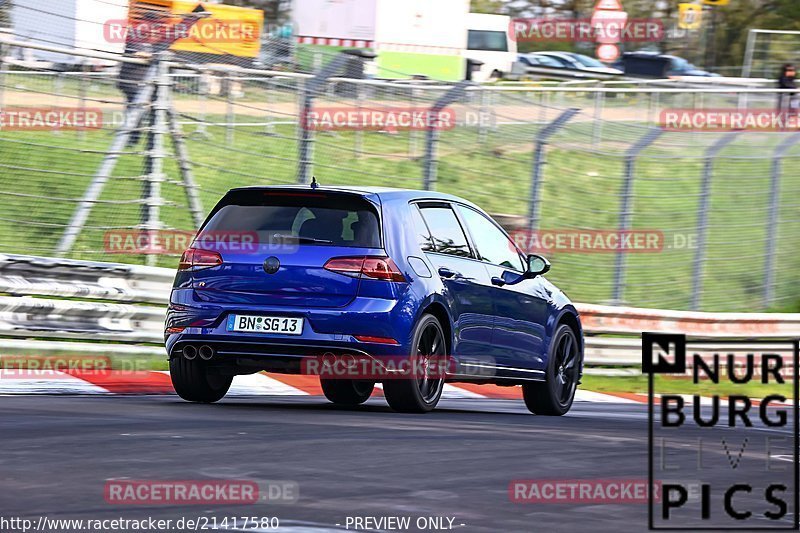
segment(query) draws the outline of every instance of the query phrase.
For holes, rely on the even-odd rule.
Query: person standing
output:
[[[143,64],[123,62],[120,68],[117,83],[118,88],[122,91],[126,99],[126,116],[133,111],[134,104],[140,92],[144,87],[151,60],[153,56],[153,45],[146,36],[151,25],[163,24],[163,17],[156,13],[145,12],[139,20],[131,21],[127,33],[124,52],[125,57],[147,60],[148,64]],[[137,145],[142,134],[142,128],[148,126],[150,118],[150,110],[147,110],[140,121],[130,135],[128,142],[128,148]],[[145,105],[150,106],[152,102],[146,102]]]
[[[778,89],[797,89],[796,80],[796,72],[795,67],[791,64],[785,64],[779,77],[778,84]],[[778,93],[778,112],[785,112],[797,110],[798,106],[797,96],[795,92],[789,93]]]

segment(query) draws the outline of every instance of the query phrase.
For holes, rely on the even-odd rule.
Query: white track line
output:
[[[575,401],[581,402],[604,403],[640,403],[633,400],[608,394],[584,390],[579,388],[576,392],[575,397]]]
[[[60,371],[38,370],[16,370],[0,369],[0,394],[109,394],[108,390],[81,379],[69,375]]]
[[[281,396],[307,396],[308,393],[261,373],[256,374],[235,376],[232,384],[227,395],[238,396],[264,395]],[[169,371],[161,371],[163,373],[169,376]]]

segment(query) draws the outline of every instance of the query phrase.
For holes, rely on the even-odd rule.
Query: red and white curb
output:
[[[167,371],[135,371],[128,372],[86,371],[16,370],[0,370],[0,395],[50,394],[121,395],[175,394]],[[235,377],[228,396],[316,396],[323,394],[316,376],[259,373]],[[521,387],[502,387],[494,385],[458,384],[445,384],[443,399],[521,399]],[[600,393],[578,389],[575,401],[615,403],[642,403],[637,395]],[[372,396],[382,396],[382,391],[379,384]]]

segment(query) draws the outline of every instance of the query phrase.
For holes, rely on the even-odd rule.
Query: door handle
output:
[[[506,283],[502,278],[498,277],[492,277],[491,279],[491,283],[496,286],[501,287],[505,285],[506,285]]]
[[[453,278],[459,275],[458,273],[446,267],[440,267],[438,270],[439,275],[443,278]]]

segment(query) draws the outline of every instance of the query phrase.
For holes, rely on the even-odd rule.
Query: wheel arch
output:
[[[454,347],[453,324],[450,315],[445,306],[441,302],[434,300],[425,305],[420,313],[420,317],[425,314],[430,314],[437,318],[441,325],[444,331],[447,344],[447,350],[449,355],[452,355],[453,345]]]
[[[579,350],[581,361],[580,373],[582,376],[583,368],[585,361],[585,344],[582,327],[577,311],[571,308],[566,308],[555,322],[554,335],[559,325],[563,324],[569,326],[574,332],[579,345]]]

